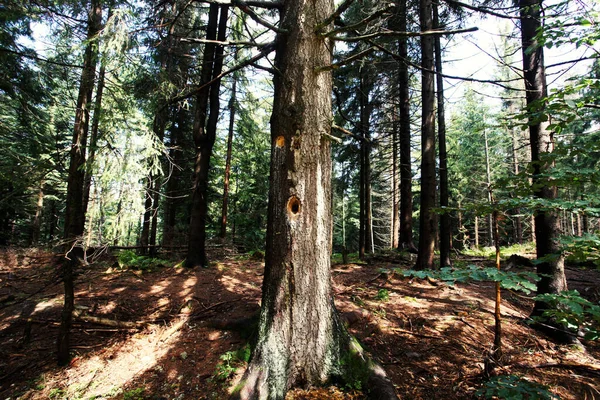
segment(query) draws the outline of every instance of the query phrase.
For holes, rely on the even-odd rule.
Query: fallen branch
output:
[[[583,371],[596,375],[600,376],[600,366],[593,365],[589,364],[567,363],[544,363],[540,364],[514,364],[515,367],[530,369],[543,368],[552,368],[571,369]]]
[[[143,328],[146,324],[146,322],[121,321],[107,318],[91,316],[83,314],[80,310],[76,310],[72,313],[75,318],[85,322],[95,323],[96,324],[114,327],[126,329],[135,329],[137,330]]]

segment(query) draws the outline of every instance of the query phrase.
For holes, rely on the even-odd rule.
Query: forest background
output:
[[[73,311],[73,279],[78,267],[106,251],[127,250],[122,257],[155,259],[161,251],[182,256],[186,267],[209,266],[206,244],[234,246],[241,253],[264,250],[268,237],[268,200],[272,151],[284,145],[268,131],[276,90],[271,77],[281,74],[275,54],[278,36],[283,34],[277,13],[286,7],[278,2],[161,2],[156,4],[94,1],[87,3],[14,1],[2,5],[0,115],[0,140],[6,152],[0,164],[0,244],[7,246],[37,246],[64,250],[68,257],[61,270],[65,286],[65,316]],[[598,114],[597,11],[595,3],[567,2],[509,4],[488,2],[467,4],[449,0],[438,4],[425,2],[433,11],[426,20],[413,2],[342,1],[327,24],[336,26],[319,34],[336,43],[333,62],[317,69],[333,77],[331,133],[324,133],[332,148],[331,207],[333,217],[332,248],[346,262],[350,252],[360,259],[389,248],[418,253],[415,269],[449,268],[458,252],[514,246],[514,253],[537,250],[538,271],[553,275],[550,287],[556,287],[563,258],[588,267],[598,267]],[[485,77],[447,66],[464,56],[452,47],[468,38],[479,45],[477,25],[485,25],[499,40],[479,50],[488,58]],[[531,97],[533,82],[523,65],[529,57],[541,66],[544,82],[538,98]],[[63,319],[58,348],[59,362],[69,362],[69,322]],[[544,11],[542,21],[526,39],[524,23],[530,10]],[[545,65],[541,49],[560,49],[561,59]],[[534,147],[531,130],[541,127],[542,152]],[[559,295],[564,287],[540,290],[546,279],[543,275],[537,293]],[[302,210],[292,199],[287,203],[293,216]],[[300,145],[300,139],[286,138],[292,147]],[[550,300],[535,303],[545,311]],[[468,62],[479,66],[482,54]],[[444,86],[455,92],[445,97]],[[423,49],[429,42],[431,55]]]

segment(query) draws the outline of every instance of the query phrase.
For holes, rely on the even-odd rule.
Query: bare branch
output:
[[[261,25],[266,27],[278,33],[287,33],[283,30],[270,23],[262,18],[249,7],[245,4],[241,4],[236,2],[235,6],[237,7],[245,13],[256,22]]]
[[[188,43],[199,43],[204,44],[208,43],[213,44],[224,46],[237,46],[256,47],[260,48],[268,45],[271,43],[258,43],[251,41],[228,41],[230,40],[223,41],[195,38],[180,38],[181,42]]]
[[[488,8],[484,7],[479,7],[471,5],[454,0],[442,0],[449,4],[461,7],[482,13],[498,17],[499,18],[519,20],[521,18],[517,16],[511,16],[495,12]]]
[[[233,0],[201,0],[202,3],[214,4],[232,6],[237,7],[248,6],[266,9],[278,9],[282,7],[283,3],[279,1],[269,1],[251,0],[247,1]]]
[[[261,48],[260,52],[255,56],[248,59],[244,60],[230,69],[221,73],[208,82],[194,89],[187,93],[177,96],[173,98],[168,102],[163,107],[176,103],[180,101],[188,98],[195,95],[202,90],[223,78],[223,77],[254,63],[259,60],[265,57],[273,51],[275,50],[275,43],[270,43]]]
[[[328,18],[316,26],[315,33],[319,33],[324,29],[336,19],[346,10],[348,9],[351,4],[352,4],[353,0],[345,0]]]
[[[377,48],[375,47],[370,47],[365,50],[334,64],[322,67],[317,67],[315,72],[322,72],[331,71],[358,59],[361,59],[369,54]]]
[[[338,33],[351,30],[357,29],[366,24],[386,13],[394,9],[394,6],[389,6],[379,10],[367,17],[360,21],[356,23],[335,29],[326,33],[322,34],[322,36],[331,37]]]
[[[463,33],[473,32],[478,30],[477,26],[476,27],[461,29],[451,30],[434,30],[422,32],[407,32],[389,31],[377,32],[369,34],[350,37],[333,36],[334,41],[335,40],[347,42],[354,42],[382,37],[411,37],[434,36],[442,36]]]

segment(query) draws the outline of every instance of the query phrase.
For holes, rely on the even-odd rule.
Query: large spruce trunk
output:
[[[409,84],[410,84],[408,66],[406,62],[400,61],[398,68],[399,110],[400,126],[399,136],[400,158],[400,241],[399,247],[406,249],[412,252],[416,252],[416,248],[413,241],[413,219],[412,178],[411,155],[410,101]],[[399,31],[407,32],[407,0],[399,0],[397,4],[399,17],[398,21],[399,25]],[[408,37],[401,37],[398,41],[398,54],[402,60],[408,60]]]
[[[214,142],[209,136],[206,130],[207,108],[210,91],[210,87],[206,87],[198,93],[196,100],[196,109],[194,121],[193,136],[195,147],[194,174],[194,180],[188,240],[188,247],[185,265],[190,268],[198,266],[207,266],[208,261],[206,256],[205,245],[206,236],[207,198],[208,170],[210,156]],[[201,84],[204,85],[210,81],[213,75],[213,67],[215,59],[215,44],[207,43],[204,48],[201,77]],[[216,41],[219,6],[216,3],[210,5],[206,39],[210,41]]]
[[[72,321],[72,313],[74,309],[74,269],[83,262],[84,252],[80,241],[84,230],[85,220],[84,206],[85,154],[85,149],[87,134],[89,127],[89,112],[88,105],[91,99],[95,81],[95,74],[97,58],[97,43],[91,43],[101,29],[102,11],[100,0],[92,0],[89,17],[87,37],[88,42],[84,55],[84,62],[77,102],[73,138],[70,153],[70,161],[68,174],[64,237],[66,256],[62,266],[62,277],[64,284],[64,301],[57,343],[57,357],[59,365],[66,365],[69,361],[70,330]]]
[[[416,266],[419,269],[431,269],[434,265],[434,255],[436,232],[436,219],[433,210],[435,206],[436,185],[435,158],[435,119],[434,104],[435,100],[434,81],[434,40],[432,35],[421,36],[422,96],[421,151],[422,156],[421,163],[421,186],[419,250]],[[420,22],[422,31],[430,31],[432,27],[432,0],[420,0]]]
[[[439,166],[440,198],[440,206],[442,210],[440,217],[440,228],[439,232],[440,240],[440,268],[451,266],[450,254],[452,242],[451,240],[452,236],[450,216],[448,208],[449,204],[448,167],[446,144],[445,103],[442,70],[442,55],[441,40],[440,36],[436,36],[434,40],[435,54],[435,68],[436,72],[437,100],[438,135],[439,147]],[[433,7],[433,25],[435,29],[443,29],[440,25],[438,7],[440,6],[436,3]]]
[[[287,391],[294,386],[306,387],[325,384],[333,377],[343,375],[345,350],[351,347],[350,337],[341,323],[333,303],[330,270],[332,222],[331,203],[331,161],[330,136],[332,119],[331,100],[332,80],[330,72],[319,72],[317,68],[330,65],[332,43],[315,32],[317,25],[333,12],[333,0],[293,1],[284,1],[281,11],[281,28],[287,31],[277,36],[276,74],[274,80],[275,93],[271,123],[271,161],[265,272],[257,341],[252,359],[236,397],[244,399],[283,399]],[[382,398],[395,398],[392,385],[387,385],[390,394]]]
[[[543,55],[543,49],[536,39],[537,32],[541,27],[541,13],[542,1],[536,0],[523,0],[519,2],[521,22],[523,64],[527,105],[530,112],[533,107],[537,109],[542,106],[541,101],[547,94]],[[558,242],[560,231],[560,223],[558,213],[552,210],[537,210],[534,218],[535,224],[536,250],[537,258],[545,260],[537,265],[537,271],[541,278],[537,285],[538,294],[557,294],[567,289],[567,283],[564,271],[564,258],[560,250]],[[553,168],[554,163],[549,156],[555,146],[552,132],[547,129],[547,122],[541,122],[540,118],[532,115],[529,122],[532,170],[533,170],[532,183],[534,194],[537,198],[549,200],[555,199],[557,195],[557,187],[548,177],[549,170]],[[548,305],[539,301],[534,305],[533,315],[541,315]]]

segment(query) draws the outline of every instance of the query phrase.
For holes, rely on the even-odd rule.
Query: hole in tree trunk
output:
[[[281,148],[283,148],[285,145],[285,140],[284,136],[278,136],[275,141],[276,147]]]
[[[288,212],[290,219],[295,219],[297,218],[299,214],[301,209],[301,205],[300,200],[295,196],[293,196],[289,199],[288,204]]]

